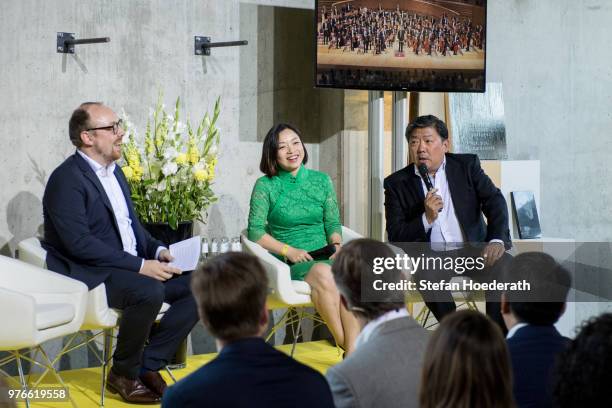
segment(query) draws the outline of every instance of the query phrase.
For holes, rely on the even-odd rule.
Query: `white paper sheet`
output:
[[[170,245],[169,250],[174,259],[170,264],[184,272],[187,271],[194,270],[197,266],[200,257],[201,247],[200,245],[201,239],[199,235]]]

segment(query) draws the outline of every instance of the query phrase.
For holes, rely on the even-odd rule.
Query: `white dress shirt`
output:
[[[432,250],[437,251],[447,251],[462,248],[465,241],[465,237],[456,214],[445,170],[446,162],[446,157],[444,157],[442,164],[431,179],[434,188],[438,190],[436,194],[442,197],[443,207],[437,218],[431,225],[428,221],[424,212],[422,218],[423,225],[426,233],[431,229],[430,239]],[[424,181],[421,176],[415,164],[415,173],[421,180],[421,184],[425,197],[428,191]],[[503,244],[503,241],[499,239],[493,239],[489,242],[497,242]]]
[[[430,224],[427,220],[425,212],[422,216],[423,225],[426,233],[431,230],[430,242],[432,243],[432,249],[442,251],[457,249],[462,248],[465,240],[464,235],[456,215],[445,171],[446,161],[445,157],[443,162],[432,178],[433,187],[439,191],[435,193],[442,198],[443,203],[443,207],[436,220]],[[427,195],[428,191],[426,186],[418,171],[417,166],[415,166],[415,174],[421,179],[421,183],[424,195]]]
[[[132,255],[137,256],[136,241],[135,235],[132,226],[132,221],[130,217],[126,199],[120,186],[114,174],[116,164],[114,162],[105,167],[100,164],[79,150],[76,151],[85,159],[99,179],[111,204],[116,221],[119,228],[120,235],[124,250]]]
[[[517,323],[511,328],[509,330],[506,336],[506,339],[510,339],[511,337],[515,335],[518,330],[529,325],[526,323]]]
[[[375,319],[370,321],[364,326],[362,330],[359,334],[356,339],[355,345],[355,349],[358,349],[360,345],[366,343],[369,339],[371,335],[377,327],[386,322],[392,320],[399,318],[406,317],[409,315],[407,310],[404,306],[400,309],[394,310],[387,312]]]

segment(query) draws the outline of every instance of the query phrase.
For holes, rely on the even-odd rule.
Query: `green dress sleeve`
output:
[[[255,184],[251,195],[249,216],[248,221],[248,236],[249,240],[256,242],[265,234],[267,233],[266,229],[268,213],[270,205],[269,182],[262,176]]]
[[[326,191],[326,196],[323,208],[323,221],[327,239],[328,241],[333,233],[338,233],[342,237],[342,227],[340,221],[339,212],[335,190],[332,182],[329,176],[326,175],[324,187]]]

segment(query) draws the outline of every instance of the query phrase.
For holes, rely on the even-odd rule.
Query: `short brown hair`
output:
[[[425,408],[449,407],[462,408],[509,408],[515,406],[512,393],[512,381],[509,355],[503,335],[499,327],[487,316],[475,311],[465,310],[450,314],[442,320],[439,327],[430,338],[423,364],[420,394],[420,407]]]
[[[405,307],[404,294],[389,290],[376,293],[373,297],[370,292],[362,294],[362,290],[369,290],[372,286],[372,279],[380,279],[387,283],[398,283],[406,277],[400,269],[387,269],[382,275],[373,275],[374,258],[394,258],[396,255],[386,243],[370,239],[356,239],[346,244],[338,254],[332,266],[332,270],[337,287],[348,303],[349,309],[356,307],[355,313],[359,313],[369,320],[373,320],[387,312]]]
[[[191,287],[196,300],[202,321],[214,336],[224,341],[229,341],[258,334],[261,318],[267,295],[268,280],[265,271],[256,257],[248,254],[236,252],[229,252],[213,258],[197,269],[192,278]]]
[[[78,148],[82,146],[82,141],[80,137],[81,132],[87,130],[90,126],[89,119],[90,121],[90,116],[87,108],[93,105],[102,105],[102,102],[86,102],[81,104],[78,108],[74,110],[69,121],[69,137],[72,144]]]
[[[308,154],[305,145],[304,145],[300,131],[292,125],[284,123],[279,123],[271,128],[265,137],[263,142],[262,155],[260,163],[260,171],[270,177],[277,175],[278,170],[277,166],[278,138],[279,134],[284,130],[289,129],[296,133],[300,139],[304,152],[304,156],[302,164],[306,164],[308,160]]]

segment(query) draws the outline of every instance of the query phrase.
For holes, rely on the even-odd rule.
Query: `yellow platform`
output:
[[[99,406],[100,394],[100,379],[101,367],[61,371],[60,375],[68,386],[74,405],[69,402],[31,402],[30,406],[36,408],[83,407],[83,408]],[[294,358],[324,374],[328,368],[342,361],[337,348],[326,341],[314,341],[316,342],[299,343],[295,349]],[[173,371],[173,375],[178,379],[183,378],[200,367],[213,359],[218,353],[201,354],[187,357],[187,368]],[[105,407],[110,408],[128,407],[133,408],[142,405],[126,404],[119,395],[105,392]],[[53,376],[47,375],[40,387],[58,387],[57,383],[53,382]],[[289,354],[291,350],[291,344],[276,347],[280,350]],[[173,383],[165,372],[161,372],[168,384]],[[25,407],[25,403],[19,403],[18,407]],[[10,386],[14,387],[15,383],[11,382]],[[160,405],[145,405],[154,407]]]

